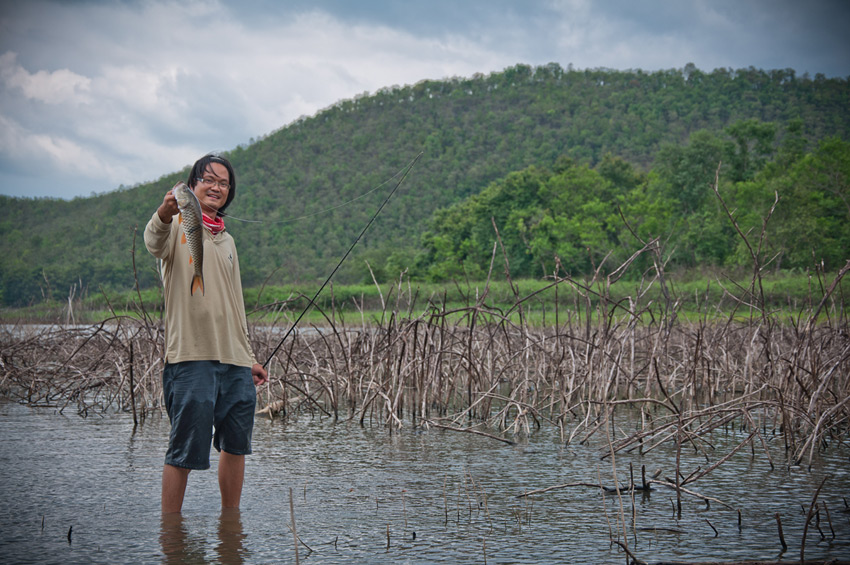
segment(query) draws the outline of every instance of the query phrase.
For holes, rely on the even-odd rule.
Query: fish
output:
[[[184,183],[180,182],[173,187],[172,191],[175,196],[180,211],[178,221],[183,229],[183,235],[181,239],[181,244],[189,244],[190,262],[193,266],[194,273],[190,286],[190,296],[198,290],[204,295],[203,262],[203,222],[200,202],[191,189]]]

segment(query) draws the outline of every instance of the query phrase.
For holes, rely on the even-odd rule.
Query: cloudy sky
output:
[[[659,70],[684,67],[689,61],[705,72],[718,68],[794,69],[800,74],[850,78],[850,2],[843,0],[408,0],[154,0],[26,1],[0,0],[0,195],[73,198],[149,181],[184,167],[209,150],[229,150],[345,99],[393,85],[498,71],[518,63],[536,65],[556,62],[565,67]]]

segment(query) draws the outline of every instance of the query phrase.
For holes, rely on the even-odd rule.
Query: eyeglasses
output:
[[[229,190],[230,184],[226,181],[222,180],[218,180],[210,178],[203,178],[197,177],[196,181],[201,183],[206,186],[217,185],[219,189],[224,190]]]

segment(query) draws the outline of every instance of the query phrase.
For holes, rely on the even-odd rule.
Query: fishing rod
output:
[[[415,164],[423,154],[425,152],[420,152],[410,163],[395,186],[382,203],[377,210],[346,252],[333,270],[283,337],[262,366],[265,369],[269,363],[309,309],[315,302],[319,295],[337,271],[353,249],[379,214],[401,184]]]

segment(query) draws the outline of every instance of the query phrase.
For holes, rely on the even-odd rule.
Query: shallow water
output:
[[[524,563],[624,563],[621,548],[611,545],[609,527],[622,532],[619,497],[580,486],[554,490],[526,499],[520,496],[525,491],[574,482],[613,484],[611,462],[598,457],[605,445],[561,445],[556,434],[544,429],[511,446],[477,435],[440,430],[391,432],[383,426],[368,427],[303,417],[284,425],[259,418],[254,429],[254,455],[248,457],[241,512],[220,513],[214,459],[212,470],[191,473],[182,518],[163,523],[159,510],[160,475],[168,433],[168,421],[154,416],[134,431],[130,415],[82,418],[0,402],[0,487],[4,501],[0,518],[0,561],[40,563],[77,562],[241,562],[250,563],[295,562],[295,547],[290,526],[290,495],[300,539],[299,560],[305,563],[431,563],[435,562]],[[799,559],[806,510],[823,476],[829,476],[818,500],[827,504],[835,539],[823,511],[819,530],[810,524],[805,549],[806,558],[850,558],[850,516],[841,497],[850,497],[850,449],[835,448],[811,470],[797,467],[771,470],[765,456],[746,447],[718,469],[689,488],[728,503],[733,509],[685,496],[681,519],[673,511],[675,492],[660,488],[648,496],[622,497],[629,548],[643,561],[773,559],[781,554],[774,514],[780,513],[787,544],[786,559]],[[672,476],[676,454],[659,450],[644,456],[622,454],[617,458],[618,480],[626,481],[631,463]],[[713,437],[719,457],[744,437],[732,432]],[[684,474],[706,465],[704,457],[683,449]],[[742,528],[738,530],[738,507],[742,513]]]

